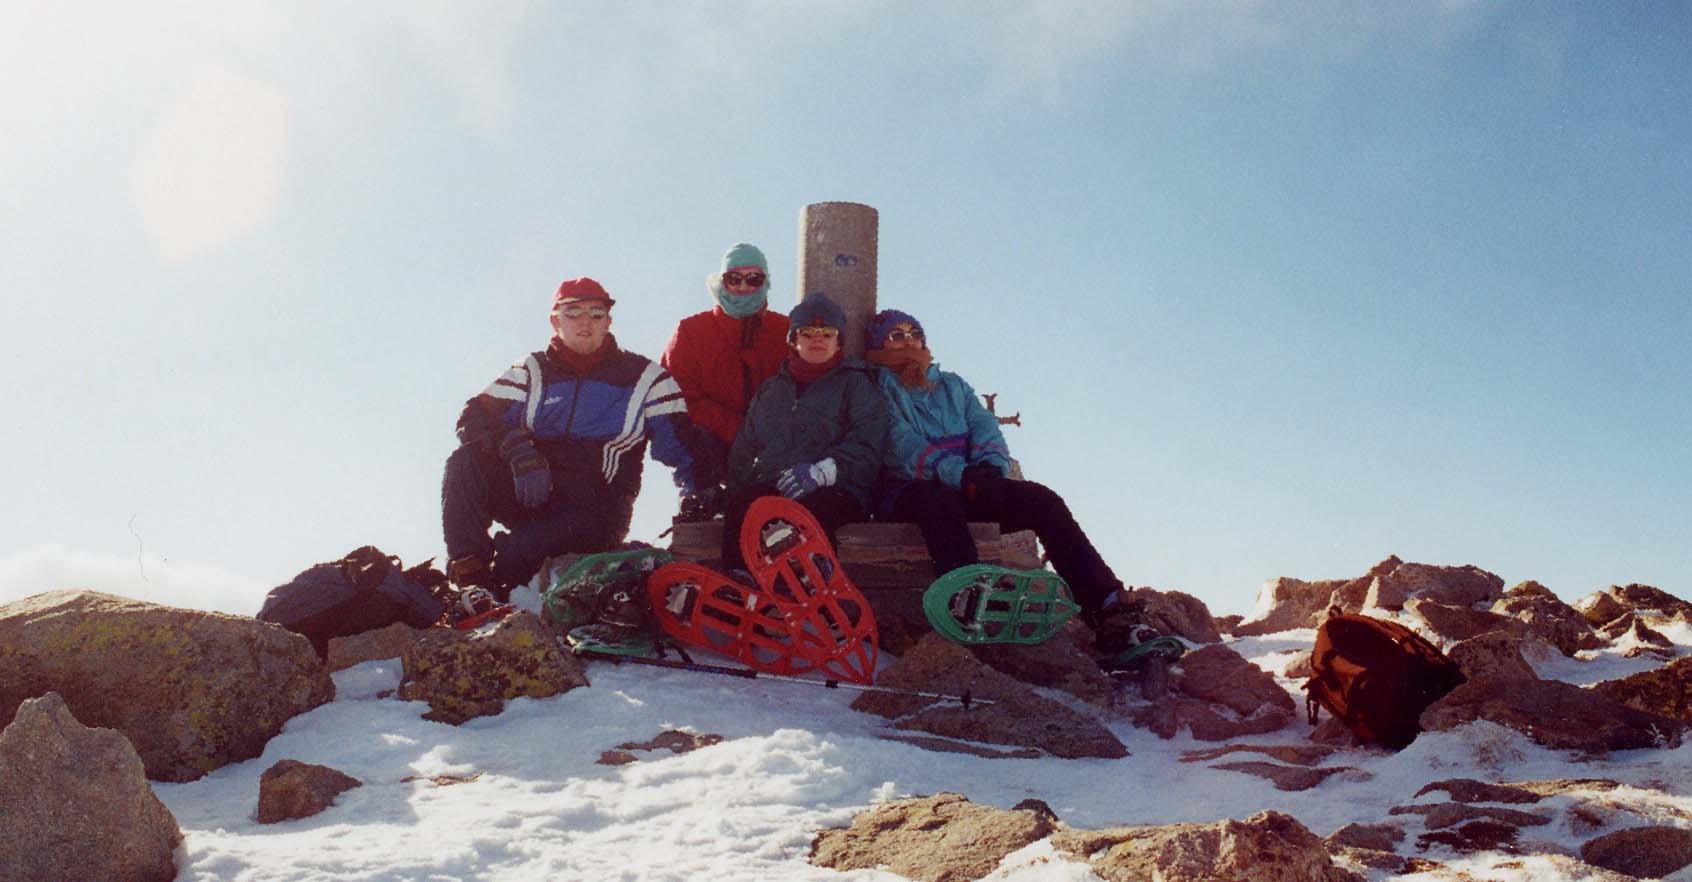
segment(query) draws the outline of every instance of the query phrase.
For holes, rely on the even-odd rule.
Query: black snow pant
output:
[[[966,500],[963,493],[934,480],[912,482],[899,491],[891,506],[891,520],[918,524],[933,563],[936,576],[979,561],[976,547],[967,527],[969,521],[997,522],[1004,533],[1033,529],[1058,575],[1069,585],[1077,601],[1087,613],[1096,613],[1105,599],[1123,587],[1121,582],[1102,558],[1057,493],[1037,482],[1007,479],[981,482],[974,501]]]
[[[568,552],[587,553],[609,550],[621,541],[626,526],[620,520],[571,502],[559,490],[555,473],[553,494],[542,507],[527,510],[518,504],[510,470],[500,459],[476,446],[463,444],[448,457],[442,488],[443,529],[449,561],[475,554],[490,562],[496,587],[506,590],[529,581],[548,557]],[[488,531],[495,520],[510,530],[489,538]]]
[[[812,513],[826,532],[831,548],[836,546],[836,533],[843,524],[865,520],[868,515],[861,503],[850,493],[837,487],[830,486],[820,488],[795,500]],[[738,488],[731,493],[724,507],[722,543],[722,569],[745,568],[745,561],[740,548],[740,532],[749,508],[756,499],[765,496],[780,495],[774,482]]]

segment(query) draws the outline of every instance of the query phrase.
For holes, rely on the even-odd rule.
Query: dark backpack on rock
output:
[[[399,559],[385,554],[373,546],[363,546],[335,562],[318,564],[298,574],[293,580],[270,591],[257,618],[278,625],[307,637],[320,657],[326,658],[329,639],[351,635],[401,622],[419,628],[427,627],[439,620],[446,604],[434,591],[437,573],[426,563],[402,572]]]
[[[1397,750],[1407,745],[1420,733],[1419,717],[1423,710],[1466,680],[1459,668],[1429,641],[1399,623],[1359,615],[1331,614],[1319,627],[1311,656],[1313,673],[1305,685],[1310,723],[1315,724],[1319,705],[1328,709],[1364,743],[1377,743]]]

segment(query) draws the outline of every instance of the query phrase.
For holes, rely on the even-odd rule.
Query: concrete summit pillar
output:
[[[804,206],[799,214],[797,300],[810,292],[823,292],[841,306],[848,319],[842,344],[847,358],[862,358],[865,348],[865,333],[869,318],[876,310],[878,235],[878,211],[871,206],[846,202],[823,202]]]

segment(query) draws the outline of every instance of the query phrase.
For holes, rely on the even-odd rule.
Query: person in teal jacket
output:
[[[824,294],[808,294],[789,316],[788,353],[777,373],[758,388],[730,451],[722,547],[724,569],[744,568],[739,542],[740,529],[748,508],[757,497],[778,494],[796,500],[814,514],[833,544],[840,525],[867,518],[885,446],[888,423],[885,403],[865,363],[844,358],[840,339],[845,327],[844,311]]]
[[[1061,497],[1043,484],[1010,478],[1010,454],[997,420],[965,380],[933,363],[923,327],[915,317],[897,310],[885,310],[874,316],[868,331],[867,361],[878,367],[878,385],[888,404],[889,434],[877,509],[878,520],[916,523],[923,534],[937,576],[979,561],[967,524],[971,521],[997,522],[1003,532],[1034,530],[1059,576],[1069,584],[1088,621],[1094,625],[1099,650],[1111,653],[1125,649],[1137,618],[1125,607],[1122,583],[1090,542]]]

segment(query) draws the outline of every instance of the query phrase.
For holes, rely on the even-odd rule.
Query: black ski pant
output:
[[[473,445],[462,445],[449,456],[446,464],[442,490],[443,529],[449,561],[476,554],[492,564],[493,578],[498,588],[507,589],[528,582],[548,557],[568,552],[587,553],[609,550],[621,540],[622,529],[613,518],[570,502],[555,483],[551,497],[540,508],[526,509],[517,502],[511,471],[498,457]],[[489,538],[488,530],[496,520],[510,531]]]
[[[866,520],[867,514],[861,503],[850,493],[837,487],[830,486],[820,488],[795,500],[814,515],[825,531],[831,548],[836,547],[836,533],[843,524]],[[745,561],[740,548],[740,533],[749,508],[756,499],[765,496],[780,496],[775,484],[771,482],[738,488],[731,492],[724,508],[722,543],[722,569],[745,568]]]
[[[1065,580],[1085,612],[1096,613],[1105,599],[1123,585],[1097,551],[1059,495],[1044,485],[1029,481],[1006,479],[980,482],[974,501],[967,500],[962,492],[934,480],[911,482],[898,493],[891,506],[892,521],[915,523],[921,530],[937,576],[980,560],[967,526],[970,521],[998,522],[1002,533],[1033,529],[1058,575]]]

